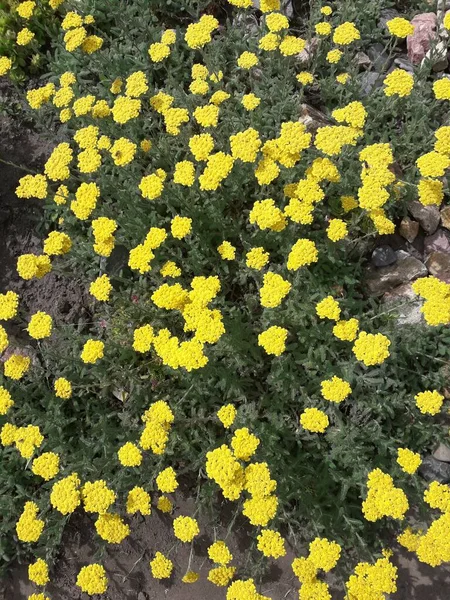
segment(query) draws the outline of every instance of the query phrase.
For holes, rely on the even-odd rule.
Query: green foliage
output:
[[[369,471],[381,467],[407,494],[410,505],[425,513],[422,479],[405,474],[396,463],[398,447],[425,454],[443,434],[439,421],[419,413],[413,398],[421,390],[442,389],[445,378],[442,368],[450,357],[446,328],[399,327],[393,313],[365,295],[363,281],[367,239],[376,236],[366,213],[358,209],[344,216],[339,196],[357,193],[362,169],[357,157],[363,147],[377,142],[391,142],[403,186],[386,207],[393,218],[405,213],[407,201],[416,197],[416,158],[426,148],[431,150],[434,129],[443,121],[444,110],[433,98],[430,83],[431,65],[417,70],[414,92],[408,98],[386,98],[380,88],[365,97],[353,53],[377,40],[386,43],[388,55],[394,48],[384,32],[373,33],[384,2],[373,2],[363,15],[361,2],[344,2],[335,22],[354,19],[363,36],[336,68],[325,60],[332,42],[323,40],[309,66],[319,84],[309,89],[295,83],[296,59],[265,53],[257,69],[249,73],[236,67],[237,57],[246,50],[255,50],[264,25],[255,23],[256,30],[229,18],[229,9],[198,2],[136,0],[129,2],[81,2],[79,11],[95,15],[97,32],[105,38],[103,48],[92,55],[66,52],[59,33],[48,81],[56,84],[60,75],[70,70],[76,74],[76,98],[90,93],[112,105],[111,82],[141,69],[147,77],[151,91],[145,96],[140,117],[121,126],[112,119],[74,118],[60,128],[67,141],[81,128],[93,124],[113,140],[124,136],[137,144],[149,138],[153,145],[149,155],[139,151],[132,163],[122,169],[105,153],[100,171],[88,176],[76,171],[68,182],[69,203],[58,207],[52,200],[57,185],[53,185],[46,206],[46,216],[53,229],[63,228],[73,241],[72,251],[53,266],[61,275],[79,274],[87,284],[107,272],[115,286],[109,304],[89,306],[89,322],[58,327],[50,342],[37,345],[37,361],[25,383],[7,384],[15,400],[13,422],[38,424],[46,440],[41,449],[61,454],[64,476],[76,471],[83,482],[103,478],[118,494],[117,510],[123,511],[127,491],[144,481],[149,492],[155,492],[154,475],[170,464],[190,483],[200,481],[199,512],[224,501],[205,473],[205,454],[230,440],[214,413],[229,401],[238,408],[236,427],[248,427],[261,441],[254,460],[267,462],[276,482],[280,506],[274,526],[288,530],[296,551],[316,535],[335,540],[348,550],[349,564],[378,554],[391,533],[403,527],[393,520],[375,524],[364,520],[361,509]],[[232,97],[220,107],[220,128],[212,130],[217,150],[229,151],[229,136],[252,126],[264,141],[278,136],[282,122],[297,121],[305,100],[323,108],[331,120],[331,110],[357,100],[363,102],[368,114],[364,135],[355,147],[347,147],[335,160],[343,179],[327,185],[325,201],[316,206],[313,226],[290,223],[284,232],[262,231],[248,221],[254,201],[271,197],[284,209],[283,186],[300,180],[320,153],[311,145],[292,169],[284,169],[273,183],[261,187],[254,176],[254,163],[240,163],[216,191],[203,192],[197,183],[184,188],[171,181],[175,163],[189,158],[188,139],[202,130],[192,119],[194,109],[207,101],[188,92],[192,64],[205,63],[210,73],[225,72],[224,82],[210,83],[212,91],[224,88]],[[157,308],[150,297],[165,281],[159,270],[170,259],[183,268],[180,282],[187,290],[193,277],[218,275],[222,288],[211,306],[222,313],[226,334],[207,349],[208,365],[192,372],[169,369],[154,353],[142,357],[132,349],[133,329],[148,323],[186,340],[181,313]],[[35,498],[48,522],[36,553],[53,552],[64,524],[49,507],[48,496],[53,482],[39,484],[13,448],[2,448],[0,467],[1,495],[0,558],[7,563],[19,549],[13,530],[25,500]],[[314,305],[330,293],[339,300],[343,319],[358,317],[362,331],[385,334],[391,341],[390,358],[378,367],[367,367],[355,359],[349,343],[332,336],[332,323],[319,320]],[[121,469],[115,453],[123,443],[140,439],[142,413],[157,399],[167,400],[176,418],[163,457],[146,453],[141,469]],[[177,44],[164,64],[149,63],[148,44],[159,41],[163,28],[174,27],[180,40],[185,27],[208,7],[224,20],[224,32],[202,51],[192,51],[183,43]],[[101,189],[101,200],[92,218],[107,217],[118,222],[114,255],[108,260],[93,253],[91,223],[78,220],[69,207],[80,181],[95,181]],[[142,243],[150,227],[168,227],[175,214],[192,218],[194,234],[182,242],[171,238],[156,253],[150,274],[140,276],[127,267],[128,252]],[[270,269],[289,279],[293,288],[280,307],[262,308],[258,294],[264,274],[245,267],[245,252],[260,245],[270,253]],[[150,108],[148,98],[162,89],[174,97],[174,106],[187,108],[192,118],[177,137],[166,134],[162,117]],[[319,263],[292,274],[286,268],[286,257],[298,237],[314,240],[319,251]],[[280,357],[269,357],[257,343],[258,334],[276,323],[290,332],[286,350]],[[161,199],[145,201],[138,190],[141,177],[162,168],[170,174]],[[337,406],[321,398],[320,383],[336,374],[352,386],[351,397]],[[316,407],[327,412],[331,425],[322,436],[300,428],[298,416],[307,407]],[[103,339],[106,357],[94,365],[84,365],[78,357],[87,338]],[[345,218],[352,235],[336,245],[323,234],[330,218]],[[60,401],[53,394],[54,378],[65,377],[75,386],[72,400]],[[248,114],[240,103],[242,95],[251,91],[262,98],[262,108]],[[222,261],[216,249],[225,239],[237,247],[237,260]],[[50,129],[56,122],[55,108],[47,104],[38,117]],[[350,85],[337,87],[335,76],[343,70],[351,75]]]
[[[17,6],[21,3],[17,0],[1,0],[0,5],[0,56],[6,56],[10,58],[13,64],[10,74],[10,78],[14,83],[23,84],[29,79],[41,74],[47,69],[48,53],[52,39],[58,34],[60,21],[58,14],[48,6],[48,0],[38,0],[33,15],[30,19],[24,19],[17,12]],[[20,46],[16,43],[17,33],[26,26],[36,35],[31,43],[25,46]]]

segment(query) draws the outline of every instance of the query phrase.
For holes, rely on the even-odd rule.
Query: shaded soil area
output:
[[[19,179],[29,172],[41,172],[44,163],[51,151],[51,145],[45,141],[31,129],[23,126],[10,117],[2,115],[0,119],[0,252],[0,294],[12,289],[19,294],[23,311],[28,314],[41,310],[51,314],[56,324],[75,322],[87,303],[85,290],[78,280],[64,277],[52,272],[41,280],[25,281],[18,276],[16,268],[17,259],[20,255],[29,253],[42,254],[42,239],[45,235],[42,219],[43,210],[41,201],[20,199],[16,197],[15,192]],[[24,336],[23,329],[13,322],[6,325],[9,333],[18,338]],[[0,89],[0,94],[8,94],[8,90]]]
[[[207,531],[196,538],[193,545],[177,542],[172,530],[173,517],[194,513],[196,503],[191,499],[179,499],[173,515],[165,515],[155,509],[149,517],[136,516],[129,520],[131,534],[120,546],[108,545],[102,550],[91,519],[85,515],[75,515],[70,521],[64,534],[60,557],[51,575],[51,582],[44,591],[53,600],[88,600],[89,596],[81,592],[75,583],[78,572],[82,566],[97,562],[105,567],[109,580],[108,591],[100,597],[109,600],[225,600],[227,588],[220,588],[207,581],[208,572],[213,566],[207,555],[207,547],[217,539],[225,539],[234,557],[232,564],[241,568],[249,563],[252,534],[244,520],[237,519],[232,534],[228,534],[225,524],[214,527],[200,521],[201,531]],[[392,600],[449,600],[450,570],[443,567],[435,569],[421,563],[410,554],[396,548],[394,560],[399,569],[398,592],[391,596]],[[270,563],[267,573],[258,591],[274,600],[294,600],[298,598],[299,585],[291,570],[291,564],[295,555],[289,547],[286,556]],[[28,580],[26,565],[17,565],[9,574],[0,589],[0,600],[26,600],[29,595],[41,591]],[[158,550],[173,561],[174,569],[170,579],[159,581],[152,577],[149,563]],[[193,584],[184,584],[181,580],[188,569],[200,573],[200,580]],[[333,600],[343,600],[343,591],[334,591]],[[336,590],[336,581],[331,579],[327,582]]]
[[[194,513],[196,503],[191,499],[177,499],[177,505],[173,515],[166,515],[155,509],[149,517],[137,516],[129,519],[131,534],[120,546],[108,545],[105,552],[99,552],[99,539],[95,532],[93,522],[85,514],[74,517],[66,528],[60,558],[46,591],[52,600],[84,600],[89,597],[74,585],[78,571],[82,566],[97,561],[105,566],[109,579],[108,591],[101,597],[110,600],[134,599],[139,600],[158,600],[166,598],[173,600],[221,600],[225,598],[225,588],[219,588],[207,580],[208,572],[213,566],[207,555],[207,549],[216,539],[225,539],[234,557],[231,564],[241,567],[247,563],[252,539],[249,528],[244,522],[237,519],[233,528],[233,534],[227,535],[226,524],[213,527],[201,522],[201,533],[192,544],[177,542],[172,529],[173,517]],[[295,555],[289,550],[286,556],[272,563],[259,591],[275,600],[298,598],[298,586],[290,566]],[[4,600],[25,600],[29,594],[38,592],[36,587],[28,581],[26,566],[17,566],[7,579]],[[174,569],[170,579],[159,581],[152,577],[149,562],[158,550],[173,561]],[[181,580],[188,569],[200,573],[200,578],[195,584],[185,584]]]

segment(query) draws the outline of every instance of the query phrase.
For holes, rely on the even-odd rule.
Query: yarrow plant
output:
[[[438,122],[450,97],[444,80],[430,83],[431,74],[392,69],[369,99],[355,65],[355,55],[373,33],[354,2],[326,4],[309,14],[315,42],[291,24],[276,0],[262,0],[257,13],[249,0],[229,0],[225,20],[198,2],[188,3],[187,17],[169,29],[154,16],[167,9],[160,3],[109,1],[109,16],[91,14],[84,0],[71,7],[60,0],[48,0],[62,20],[49,79],[25,94],[30,110],[44,127],[59,120],[64,139],[54,146],[40,172],[25,174],[16,185],[18,199],[42,201],[51,226],[39,252],[17,256],[17,274],[30,285],[55,271],[67,276],[75,271],[84,281],[91,319],[77,328],[59,323],[51,311],[28,314],[20,296],[11,289],[0,295],[0,352],[5,353],[0,381],[0,452],[6,501],[0,526],[2,556],[23,555],[29,562],[30,580],[46,585],[64,524],[75,512],[85,512],[98,544],[120,544],[133,534],[133,514],[149,520],[158,510],[171,520],[173,548],[192,547],[204,528],[201,511],[229,503],[236,518],[243,517],[250,533],[252,570],[237,563],[224,538],[208,546],[208,574],[192,572],[190,559],[180,580],[192,585],[201,577],[224,589],[227,600],[267,599],[258,586],[268,560],[282,559],[290,545],[298,556],[292,564],[301,600],[332,597],[323,575],[336,568],[347,600],[379,600],[396,591],[397,570],[386,547],[393,535],[422,561],[434,567],[450,559],[447,539],[450,492],[448,486],[420,479],[421,458],[446,434],[436,416],[445,409],[446,344],[436,344],[450,322],[450,284],[430,275],[412,283],[426,323],[413,330],[396,326],[395,315],[367,296],[363,281],[364,239],[393,233],[410,200],[440,207],[447,192],[445,176],[450,166],[450,132],[445,125],[417,140],[414,120]],[[101,563],[80,566],[75,584],[88,595],[106,593],[109,575]],[[155,579],[166,580],[178,572],[174,554],[153,550],[147,568]],[[320,126],[300,117],[312,85],[329,103]],[[389,20],[384,41],[392,47],[415,29],[407,19]],[[35,353],[16,350],[8,337],[10,324],[22,324]],[[183,480],[190,484],[197,505],[191,515],[179,510],[176,494]],[[243,34],[245,10],[255,17],[254,35]],[[123,9],[133,26],[129,33],[116,25]],[[11,69],[7,55],[0,58],[1,76]],[[419,508],[424,522],[414,521],[410,508]],[[22,32],[18,45],[31,43],[30,32]],[[48,563],[39,557],[45,545]]]

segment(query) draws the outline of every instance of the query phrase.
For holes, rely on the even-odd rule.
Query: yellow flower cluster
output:
[[[104,513],[99,515],[95,523],[95,528],[98,534],[101,538],[109,543],[115,544],[119,544],[130,534],[130,529],[128,525],[124,523],[121,517],[118,514]]]
[[[415,397],[416,402],[417,406],[422,414],[427,414],[434,415],[438,414],[442,407],[444,399],[444,396],[439,393],[439,392],[435,390],[433,391],[427,391],[418,393]]]
[[[98,594],[102,594],[106,592],[108,585],[106,574],[104,567],[98,564],[92,564],[82,568],[78,574],[76,584],[82,591],[90,595]]]
[[[386,26],[391,34],[399,38],[404,38],[413,34],[415,27],[410,22],[403,18],[399,17],[395,17],[386,22]]]
[[[54,385],[55,395],[60,398],[65,399],[69,399],[72,395],[72,386],[70,382],[66,379],[61,377],[55,380]]]
[[[151,501],[150,495],[144,489],[140,487],[135,487],[129,491],[127,498],[126,509],[128,514],[135,514],[139,512],[142,515],[150,515],[151,513],[150,501]]]
[[[269,272],[264,275],[263,281],[263,285],[260,289],[260,301],[262,306],[266,308],[273,308],[279,306],[284,298],[285,298],[291,289],[291,284],[280,275],[272,272]]]
[[[336,44],[346,46],[355,41],[360,39],[360,32],[352,22],[345,22],[335,28],[333,36],[333,42]]]
[[[46,585],[49,581],[49,572],[47,563],[42,559],[37,559],[34,563],[29,565],[28,570],[28,576],[31,581],[37,585],[42,586]]]
[[[268,529],[263,529],[257,538],[257,548],[267,557],[272,557],[276,559],[285,556],[286,552],[284,539],[282,537],[279,532]]]
[[[19,184],[16,190],[17,197],[27,199],[32,198],[45,199],[47,196],[48,186],[46,177],[43,175],[37,174],[39,175],[26,175],[19,180]]]
[[[231,446],[235,457],[243,461],[249,461],[255,452],[260,443],[260,440],[246,428],[242,428],[236,430],[231,441]]]
[[[79,220],[87,220],[97,205],[97,201],[100,195],[100,190],[95,183],[88,183],[82,182],[75,193],[75,200],[72,201],[70,206],[72,211]]]
[[[337,376],[333,376],[332,379],[321,382],[321,392],[323,397],[327,400],[331,402],[339,403],[346,399],[352,391],[350,384]]]
[[[174,420],[174,415],[168,404],[161,400],[152,404],[142,417],[142,419],[145,424],[144,429],[139,440],[139,444],[143,450],[149,450],[158,455],[163,454],[169,438],[169,434],[171,426]]]
[[[433,90],[436,100],[450,100],[450,79],[446,78],[439,79],[433,83]]]
[[[211,560],[215,563],[223,566],[229,564],[233,558],[231,553],[225,542],[221,541],[217,541],[211,545],[208,549],[208,555]]]
[[[225,428],[230,428],[236,418],[237,412],[236,408],[232,404],[228,404],[223,406],[217,413],[217,416]]]
[[[54,255],[61,255],[65,254],[69,252],[72,246],[72,242],[70,238],[67,234],[53,231],[47,237],[44,241],[43,249],[44,253],[51,256]]]
[[[299,239],[292,247],[288,256],[287,265],[288,270],[296,271],[300,268],[314,263],[318,261],[318,251],[314,241],[307,239]]]
[[[0,326],[0,354],[3,353],[8,346],[9,344],[9,339],[6,330],[2,327],[4,326]]]
[[[167,310],[176,310],[180,311],[185,322],[184,328],[185,332],[194,332],[194,336],[191,340],[180,343],[178,337],[172,336],[168,329],[162,329],[155,335],[149,325],[135,331],[135,338],[134,345],[138,351],[147,351],[151,344],[163,363],[175,369],[182,367],[189,371],[202,367],[209,361],[204,352],[204,344],[209,343],[216,343],[225,331],[222,321],[221,313],[217,310],[211,310],[208,306],[220,290],[220,283],[217,277],[199,277],[194,278],[191,282],[191,291],[186,290],[179,284],[163,284],[152,294],[152,301],[160,308]]]
[[[81,482],[76,473],[74,473],[56,482],[52,487],[50,495],[50,504],[63,515],[72,514],[81,503],[81,494],[80,489]]]
[[[208,580],[217,586],[223,587],[227,586],[233,577],[236,571],[235,567],[220,566],[210,569],[208,576]]]
[[[114,234],[117,228],[117,222],[106,217],[100,217],[92,221],[92,229],[95,241],[93,248],[95,252],[101,256],[109,257],[115,245]]]
[[[299,594],[300,600],[316,599],[319,600],[331,600],[328,585],[318,579],[318,571],[330,572],[336,565],[340,557],[341,551],[340,547],[336,542],[330,541],[326,538],[317,538],[310,543],[308,556],[294,559],[292,567],[294,573],[302,585]]]
[[[257,269],[255,270],[260,270],[268,263],[269,259],[269,253],[265,251],[263,247],[256,247],[248,251],[246,255],[246,265],[250,268]]]
[[[86,482],[81,490],[81,497],[83,501],[85,511],[101,514],[105,513],[114,502],[116,498],[116,494],[109,488],[104,480],[98,480],[93,482]]]
[[[152,572],[152,576],[156,579],[162,579],[169,578],[172,572],[173,568],[173,564],[171,560],[167,558],[160,552],[156,552],[155,557],[150,563],[150,567]]]
[[[385,215],[382,208],[389,199],[390,195],[388,186],[395,182],[395,175],[390,171],[390,166],[394,161],[393,155],[389,144],[373,144],[364,148],[359,155],[359,159],[362,164],[362,170],[361,175],[362,185],[358,191],[358,202],[360,207],[369,211],[369,216],[372,220],[379,234],[393,233],[395,226]]]
[[[385,87],[384,91],[385,95],[389,97],[395,95],[401,97],[405,97],[410,95],[414,86],[414,79],[413,75],[402,69],[398,68],[389,73],[384,80]]]
[[[39,311],[32,316],[28,325],[27,330],[31,337],[38,340],[46,338],[50,336],[52,331],[53,322],[51,316],[41,311]]]
[[[385,516],[397,519],[403,519],[409,507],[408,500],[405,493],[399,488],[395,487],[392,477],[377,468],[369,473],[367,482],[368,492],[366,499],[362,502],[362,510],[365,518],[369,521],[376,521]]]
[[[7,423],[9,431],[7,440],[2,440],[3,445],[10,445],[14,443],[21,456],[27,459],[31,458],[35,450],[40,447],[45,438],[42,435],[38,426],[32,425],[17,427]]]
[[[26,97],[29,104],[32,109],[36,110],[49,101],[55,92],[55,85],[52,83],[50,83],[40,88],[30,90],[26,93]]]
[[[361,332],[354,343],[353,348],[353,352],[358,360],[362,361],[366,366],[370,366],[383,363],[389,356],[390,341],[387,337],[380,333],[374,334],[369,334],[365,332]]]
[[[99,301],[108,301],[112,290],[112,286],[109,277],[105,274],[98,277],[95,281],[90,284],[89,290],[92,296],[93,296]]]
[[[286,340],[289,332],[284,328],[277,326],[272,326],[258,335],[258,345],[264,348],[267,354],[279,356],[285,351],[286,345]]]
[[[14,402],[8,390],[7,390],[2,386],[0,386],[0,415],[5,415],[14,404]]]
[[[134,467],[139,466],[142,462],[143,457],[141,452],[137,446],[131,442],[127,442],[119,449],[118,454],[118,458],[120,462],[123,466],[130,467]]]
[[[4,362],[4,376],[16,380],[20,380],[25,374],[29,369],[31,365],[31,359],[27,356],[16,354],[14,354]]]
[[[51,452],[45,452],[33,461],[31,468],[33,473],[42,477],[45,481],[49,481],[55,477],[59,471],[60,465],[60,459],[58,454]]]
[[[409,474],[414,474],[417,470],[422,462],[419,454],[405,448],[399,448],[398,451],[397,463],[399,464],[403,471]]]
[[[434,277],[431,276],[417,279],[412,285],[413,291],[420,296],[426,300],[421,309],[427,323],[432,326],[444,325],[450,323],[450,285]]]
[[[353,600],[354,598],[368,600],[380,600],[386,597],[385,594],[392,594],[397,591],[396,581],[397,579],[397,568],[390,562],[388,558],[379,558],[374,565],[363,562],[358,564],[355,568],[354,572],[346,583],[347,593],[345,600]]]
[[[0,294],[0,320],[9,320],[15,317],[17,314],[19,303],[19,295],[12,291],[7,291],[6,293]]]
[[[40,279],[52,270],[51,262],[49,256],[45,255],[37,256],[33,254],[25,254],[18,257],[17,264],[17,271],[20,277],[25,280],[30,280],[34,278]]]
[[[300,423],[303,428],[308,431],[315,433],[324,433],[329,424],[329,419],[327,415],[322,411],[316,408],[306,408],[300,416]]]
[[[185,40],[188,46],[193,49],[201,48],[211,41],[212,32],[218,27],[219,23],[212,15],[203,15],[197,23],[193,23],[188,26],[185,35]]]
[[[159,490],[164,493],[173,493],[178,487],[178,482],[176,478],[176,473],[172,467],[168,467],[159,473],[156,479],[156,483]]]
[[[174,520],[173,524],[173,528],[175,536],[183,542],[190,542],[199,534],[200,530],[198,524],[196,520],[190,517],[183,516],[179,516]]]
[[[353,341],[356,339],[359,327],[359,322],[356,318],[352,318],[348,320],[339,320],[333,328],[333,334],[339,339],[345,341]]]
[[[323,319],[325,318],[330,319],[335,321],[339,321],[341,310],[338,302],[331,296],[327,296],[326,298],[319,302],[316,306],[316,312],[319,317]]]
[[[19,540],[26,542],[36,542],[40,537],[45,525],[44,521],[38,518],[39,508],[37,504],[33,502],[26,502],[22,513],[16,525],[16,530]]]
[[[104,354],[104,344],[102,341],[89,339],[84,345],[82,352],[80,356],[82,361],[87,364],[95,364],[99,360],[103,358]]]

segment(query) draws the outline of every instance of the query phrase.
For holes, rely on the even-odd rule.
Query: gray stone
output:
[[[414,67],[407,57],[398,57],[394,60],[394,64],[398,67],[408,72],[413,73],[414,69]]]
[[[442,229],[438,229],[434,234],[426,237],[424,241],[424,251],[426,256],[434,252],[450,253],[450,235],[446,231]]]
[[[450,447],[444,444],[440,443],[438,447],[436,449],[433,454],[433,457],[438,460],[443,462],[450,463]]]
[[[418,472],[426,482],[436,481],[443,484],[450,482],[450,465],[449,463],[438,460],[432,456],[426,456],[423,460]]]
[[[408,217],[404,217],[401,222],[399,228],[399,232],[401,236],[411,243],[414,241],[418,234],[419,230],[419,223],[413,220]]]
[[[397,306],[396,322],[399,326],[406,325],[416,325],[423,322],[423,315],[421,309],[423,305],[423,301],[413,291],[411,283],[406,283],[393,289],[393,290],[383,295],[383,302],[387,305]]]
[[[399,16],[399,15],[398,11],[392,8],[387,8],[380,11],[380,17],[378,23],[378,27],[381,29],[387,28],[386,25],[387,21]]]
[[[333,123],[325,114],[307,104],[301,104],[301,113],[299,118],[299,122],[304,124],[308,132],[312,133],[316,132],[318,128],[330,125]]]
[[[259,28],[259,24],[255,14],[252,12],[245,11],[247,12],[238,11],[235,15],[233,20],[233,24],[237,27],[245,29],[245,33],[250,36],[254,36],[258,34]]]
[[[382,245],[374,249],[371,258],[371,263],[376,267],[383,267],[391,265],[397,261],[397,256],[394,250],[388,245]]]
[[[0,225],[6,223],[11,216],[12,215],[12,211],[10,207],[6,206],[5,207],[1,206],[0,209]]]
[[[296,55],[296,59],[299,64],[303,64],[308,62],[312,59],[319,44],[319,37],[314,37],[309,41],[307,41],[306,45],[303,51]]]
[[[281,12],[283,12],[289,19],[293,17],[294,13],[293,6],[291,0],[285,0],[285,1],[281,3]]]
[[[435,205],[425,206],[418,201],[412,201],[408,203],[408,209],[410,213],[420,224],[426,233],[430,235],[436,231],[440,221],[440,215],[439,210]]]
[[[420,261],[412,256],[408,256],[392,265],[376,269],[372,269],[366,279],[366,283],[369,291],[372,295],[378,296],[390,291],[402,284],[412,281],[419,277],[426,276],[428,271],[424,264]]]
[[[406,248],[407,254],[408,254],[414,257],[423,262],[424,262],[423,252],[422,252],[415,246],[417,245],[420,246],[420,244],[415,244],[418,242],[418,238],[414,241],[414,245],[408,242],[406,242]]]
[[[411,21],[411,24],[414,25],[414,30],[413,34],[407,37],[407,42],[408,56],[414,65],[421,63],[430,49],[434,41],[438,38],[437,29],[437,15],[433,12],[416,14]]]
[[[370,95],[374,89],[381,87],[382,83],[382,79],[378,73],[372,71],[368,71],[363,73],[360,80],[361,82],[361,93],[365,96]]]
[[[442,226],[450,230],[450,206],[446,206],[448,207],[443,208],[440,212]]]
[[[18,338],[12,335],[9,335],[9,344],[2,354],[0,352],[0,364],[5,362],[14,355],[26,356],[31,359],[32,365],[36,366],[40,365],[40,361],[37,353],[35,349],[30,345],[24,345],[22,341]]]
[[[122,388],[113,388],[112,391],[113,396],[120,401],[124,403],[128,399],[129,395],[127,391]]]
[[[142,591],[138,593],[137,600],[148,600],[148,596]]]
[[[430,254],[426,262],[427,267],[431,275],[433,275],[439,279],[447,283],[450,283],[450,255],[442,252],[435,251]]]
[[[396,251],[396,256],[399,261],[403,260],[409,257],[409,253],[402,249],[400,249]]]
[[[372,63],[374,70],[378,73],[385,73],[389,69],[393,62],[393,58],[386,53],[385,48],[382,43],[376,43],[368,47],[367,53]]]
[[[371,65],[372,64],[370,59],[368,55],[361,51],[357,53],[355,57],[355,61],[357,65],[360,69],[368,69]]]

